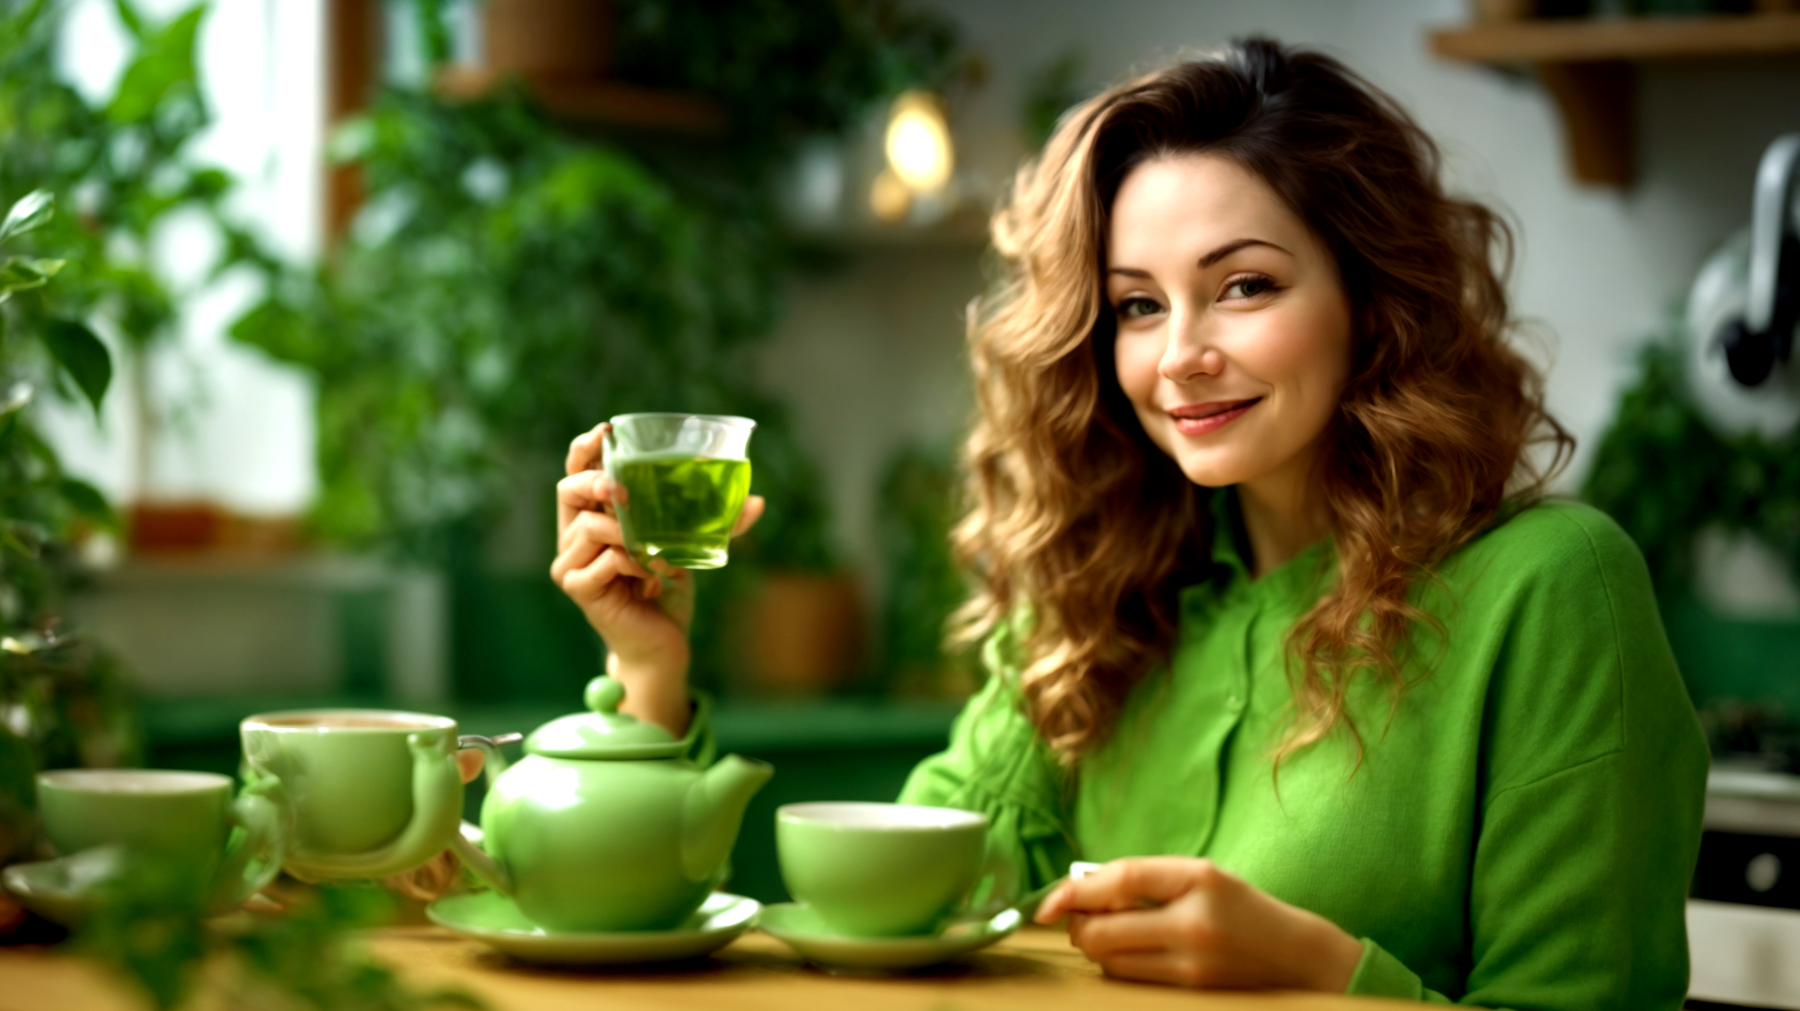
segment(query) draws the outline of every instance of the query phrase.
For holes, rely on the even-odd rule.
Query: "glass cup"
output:
[[[627,548],[642,566],[659,559],[669,565],[691,569],[715,569],[727,565],[729,541],[747,498],[752,476],[746,448],[756,422],[742,417],[672,413],[647,413],[615,416],[605,440],[605,468],[614,484],[613,504]]]

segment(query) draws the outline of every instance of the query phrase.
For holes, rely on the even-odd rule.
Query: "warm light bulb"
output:
[[[890,224],[898,222],[906,216],[910,208],[912,199],[911,190],[890,170],[883,170],[872,182],[869,198],[870,210],[878,220]]]
[[[947,123],[940,105],[934,97],[924,92],[906,92],[894,101],[885,135],[885,152],[892,172],[910,191],[931,193],[942,189],[950,179],[954,161],[954,153]]]

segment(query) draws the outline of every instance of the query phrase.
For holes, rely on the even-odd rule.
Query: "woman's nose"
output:
[[[1170,313],[1167,345],[1158,367],[1159,374],[1172,382],[1184,383],[1203,375],[1216,375],[1221,371],[1224,363],[1223,355],[1212,345],[1205,331],[1204,319],[1200,314],[1179,310]]]

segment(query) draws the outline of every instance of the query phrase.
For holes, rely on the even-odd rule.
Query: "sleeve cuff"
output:
[[[1425,1000],[1425,992],[1421,979],[1394,956],[1367,937],[1360,939],[1363,949],[1363,953],[1351,977],[1345,992],[1350,995],[1394,998],[1417,1001]]]

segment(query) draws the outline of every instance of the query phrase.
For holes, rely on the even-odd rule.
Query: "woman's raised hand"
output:
[[[602,424],[572,440],[565,462],[565,477],[558,482],[558,554],[550,568],[552,578],[578,606],[608,647],[607,672],[624,683],[628,693],[622,709],[680,735],[685,733],[688,715],[686,679],[690,656],[687,634],[694,613],[693,578],[689,571],[657,564],[655,573],[639,564],[625,548],[619,522],[611,509],[617,489],[602,466],[603,440],[609,426]],[[760,496],[749,497],[733,534],[746,531],[762,513],[764,502]]]
[[[1299,989],[1343,993],[1362,955],[1362,944],[1324,917],[1277,900],[1205,859],[1182,857],[1147,857],[1114,860],[1081,879],[1066,881],[1043,901],[1035,916],[1038,923],[1050,924],[1067,915],[1070,941],[1112,976],[1193,987]]]

